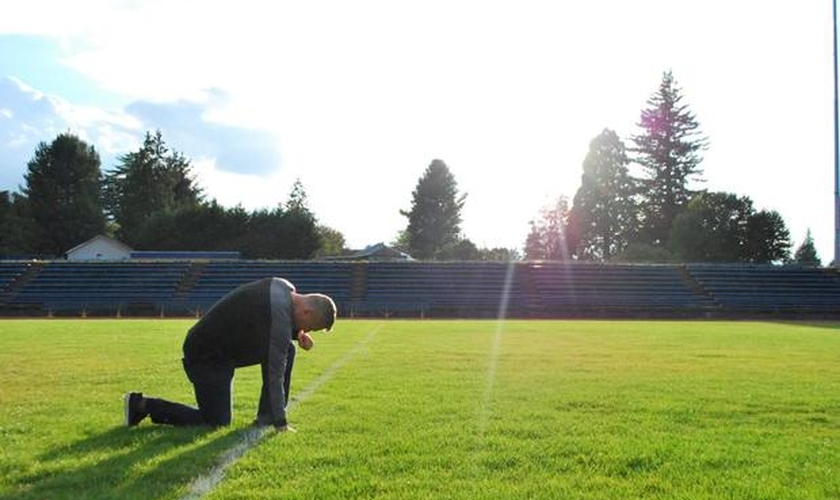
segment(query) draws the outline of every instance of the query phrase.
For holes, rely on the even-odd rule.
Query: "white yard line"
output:
[[[190,485],[186,494],[180,500],[196,500],[202,498],[211,493],[224,477],[225,471],[236,462],[248,451],[260,443],[263,439],[272,432],[271,427],[248,428],[243,432],[241,440],[221,454],[217,463],[203,474],[195,478]],[[381,325],[371,331],[367,336],[344,355],[330,366],[317,378],[290,400],[287,406],[287,412],[304,401],[329,380],[336,372],[350,361],[356,354],[370,343],[381,327]]]

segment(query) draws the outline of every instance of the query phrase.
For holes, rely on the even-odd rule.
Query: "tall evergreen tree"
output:
[[[682,103],[683,98],[682,91],[677,85],[671,72],[667,71],[663,75],[659,88],[647,102],[648,107],[643,109],[638,126],[644,130],[641,134],[633,137],[635,157],[634,161],[640,164],[646,176],[640,180],[644,201],[640,208],[643,221],[643,242],[661,246],[666,242],[674,220],[694,194],[688,187],[689,180],[700,180],[702,172],[699,166],[702,160],[701,152],[708,147],[708,140],[699,132],[699,124],[687,105]]]
[[[28,162],[28,171],[25,175],[26,184],[22,191],[27,198],[31,216],[37,228],[37,233],[33,240],[33,248],[36,253],[47,256],[61,256],[65,251],[106,230],[106,220],[103,214],[101,194],[102,176],[100,169],[100,157],[94,148],[70,133],[59,134],[51,144],[39,143],[33,159]]]
[[[466,194],[459,195],[456,180],[445,163],[438,159],[434,159],[426,170],[414,190],[411,209],[407,211],[401,210],[400,214],[408,218],[408,225],[405,231],[408,251],[413,257],[421,259],[433,259],[443,257],[450,248],[458,244],[461,238],[460,230],[461,210],[465,202]]]
[[[811,266],[815,266],[817,267],[821,265],[821,260],[818,256],[811,233],[809,228],[806,233],[806,237],[802,244],[797,249],[794,255],[794,262],[801,265]]]
[[[279,258],[302,259],[309,259],[315,256],[317,251],[321,248],[322,244],[321,234],[317,219],[308,204],[308,197],[301,181],[297,179],[293,185],[282,214],[282,230],[279,236],[279,246],[275,250]]]
[[[300,179],[296,179],[293,184],[291,192],[285,205],[285,210],[290,210],[311,213],[308,203],[308,197],[305,189]]]
[[[163,140],[159,129],[154,135],[147,132],[142,146],[139,150],[122,156],[119,165],[106,176],[105,189],[106,207],[109,214],[119,226],[118,237],[130,245],[144,245],[141,235],[147,232],[142,227],[155,214],[161,212],[166,213],[194,207],[202,201],[203,195],[192,176],[190,161],[178,152],[170,152]]]
[[[275,258],[290,259],[312,259],[322,244],[316,218],[312,215],[293,210],[286,210],[281,220],[281,230],[276,237],[279,243],[275,248]]]
[[[579,258],[607,261],[613,256],[623,251],[631,241],[635,226],[634,184],[628,170],[628,161],[625,146],[614,131],[606,129],[591,141],[589,151],[584,161],[581,185],[576,194],[570,216],[573,220],[577,233],[575,253]]]

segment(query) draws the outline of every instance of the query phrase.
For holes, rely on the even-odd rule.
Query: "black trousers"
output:
[[[184,370],[194,387],[197,408],[179,403],[156,398],[146,398],[146,407],[153,423],[180,426],[202,425],[221,426],[229,425],[232,420],[232,387],[235,367],[218,364],[200,364],[183,359]],[[290,342],[284,379],[284,387],[287,404],[289,396],[292,370],[295,356],[295,345]]]

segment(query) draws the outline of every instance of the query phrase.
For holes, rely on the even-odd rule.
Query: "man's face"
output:
[[[323,325],[316,324],[316,316],[313,310],[307,306],[298,307],[295,311],[295,325],[299,331],[308,332],[315,330],[319,330],[324,328]]]

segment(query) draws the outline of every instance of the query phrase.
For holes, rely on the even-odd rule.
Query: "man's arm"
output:
[[[288,425],[285,410],[286,401],[285,386],[285,372],[287,361],[287,350],[283,348],[283,354],[274,351],[270,347],[269,360],[261,365],[262,379],[262,387],[258,414],[256,424],[261,425],[273,425],[278,428]]]
[[[271,424],[278,428],[287,426],[285,407],[286,401],[286,396],[284,388],[286,367],[288,362],[289,347],[292,340],[291,293],[294,289],[291,284],[283,280],[273,279],[270,288],[270,307],[271,321],[269,335],[268,351],[265,360],[262,364],[262,376],[263,382],[257,423],[266,425]]]

